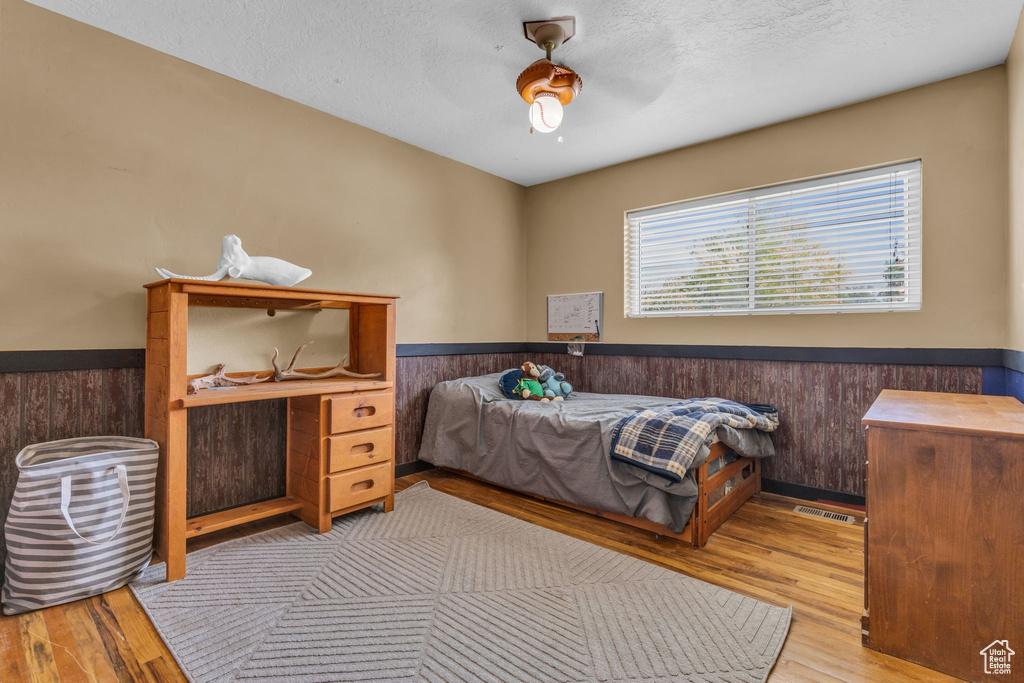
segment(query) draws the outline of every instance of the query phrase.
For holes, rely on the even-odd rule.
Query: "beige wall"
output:
[[[398,342],[508,341],[522,338],[521,282],[515,270],[491,268],[498,255],[520,253],[522,187],[17,0],[0,0],[0,292],[0,349],[118,348],[144,345],[145,304],[141,284],[156,280],[155,265],[195,276],[213,272],[223,234],[237,233],[250,254],[275,255],[313,269],[307,286],[400,295]],[[333,363],[342,346],[329,343],[331,325],[345,325],[343,314],[280,314],[272,320],[260,311],[230,315],[217,326],[216,313],[205,309],[195,315],[193,369],[227,358],[239,369],[266,365],[273,345],[289,348],[310,338],[321,339],[310,355]]]
[[[1018,24],[1017,31],[1006,62],[1009,108],[1009,224],[1007,250],[1009,261],[1008,296],[1008,333],[1007,348],[1024,352],[1024,16]]]
[[[606,293],[605,334],[608,342],[751,345],[979,347],[1024,347],[1024,195],[1008,192],[1008,180],[1024,178],[1024,70],[1015,68],[1024,50],[1018,39],[1008,64],[924,87],[527,189],[22,2],[0,0],[0,285],[0,349],[139,347],[143,343],[144,303],[141,284],[155,279],[154,265],[189,274],[212,272],[222,234],[237,233],[250,253],[281,256],[314,270],[308,286],[399,294],[399,342],[544,340],[546,294],[601,290]],[[622,213],[634,208],[916,157],[924,161],[924,308],[915,313],[624,319]],[[269,350],[318,339],[307,360],[333,362],[344,345],[330,333],[346,327],[344,314],[280,314],[195,310],[190,365],[194,372],[225,359],[238,368],[266,366]],[[490,267],[498,259],[512,264],[522,252],[532,259],[528,278]],[[1009,260],[1006,255],[1008,211],[1012,215]]]
[[[1006,334],[1007,117],[1005,68],[1000,66],[904,92],[530,188],[526,195],[525,250],[538,260],[526,285],[527,337],[531,342],[546,338],[545,295],[600,290],[605,292],[605,342],[741,345],[903,347],[1002,347]],[[623,313],[623,213],[631,209],[917,157],[923,160],[924,293],[922,311],[893,313],[625,319]]]

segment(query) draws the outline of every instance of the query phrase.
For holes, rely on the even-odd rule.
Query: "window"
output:
[[[921,162],[913,162],[706,198],[628,213],[626,231],[626,313],[628,317],[921,310]]]

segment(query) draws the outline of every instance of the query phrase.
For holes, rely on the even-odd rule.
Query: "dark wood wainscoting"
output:
[[[777,456],[765,465],[764,477],[821,489],[863,495],[864,436],[859,420],[883,388],[971,393],[982,393],[982,371],[980,367],[736,360],[725,359],[591,355],[580,357],[547,353],[503,354],[399,358],[399,426],[397,463],[416,460],[430,389],[439,381],[518,367],[526,359],[561,370],[578,391],[682,397],[718,396],[744,402],[770,403],[779,408],[783,424],[776,437]]]
[[[563,371],[576,389],[583,391],[687,397],[717,396],[743,402],[769,403],[779,408],[782,425],[775,438],[778,456],[765,463],[764,477],[822,489],[864,495],[864,435],[859,421],[883,388],[982,394],[982,371],[980,367],[766,361],[690,358],[585,355],[577,358],[562,354],[538,354],[531,360]]]
[[[188,482],[187,515],[193,517],[258,501],[280,497],[286,494],[286,399],[195,407],[188,411]]]
[[[581,358],[551,353],[500,353],[398,357],[396,465],[416,461],[430,390],[440,381],[516,368],[527,358],[562,370],[579,391],[689,397],[716,395],[741,401],[771,403],[780,408],[783,426],[776,438],[778,456],[765,465],[765,477],[789,483],[862,495],[864,447],[860,418],[883,388],[982,393],[981,367],[735,360],[646,356],[587,355]],[[17,476],[15,455],[27,444],[57,439],[100,434],[142,436],[144,373],[141,368],[123,368],[0,373],[0,560],[3,556],[2,529]],[[194,516],[284,494],[285,406],[283,400],[196,408],[189,412],[189,514]]]
[[[529,357],[522,353],[492,353],[483,354],[399,357],[397,361],[398,384],[396,394],[398,419],[397,426],[396,464],[408,463],[417,459],[430,391],[437,383],[457,378],[493,373],[520,366]]]
[[[143,368],[119,368],[0,373],[0,564],[5,556],[2,530],[18,474],[15,462],[16,453],[29,444],[80,436],[102,435],[143,436],[144,374]],[[286,405],[284,400],[198,407],[189,411],[188,515],[196,516],[285,494],[285,461]],[[430,389],[440,381],[499,371],[523,362],[520,354],[491,353],[467,355],[408,357],[398,358],[398,464],[415,461]]]
[[[143,436],[144,394],[144,371],[141,367],[16,373],[0,373],[0,563],[5,555],[2,530],[18,474],[14,458],[28,444],[81,436],[116,435],[139,437]],[[284,494],[285,481],[284,441],[285,437],[285,409],[284,400],[195,408],[189,412],[189,515],[199,515]]]
[[[108,435],[141,436],[143,431],[144,371],[140,368],[64,370],[48,372],[0,373],[0,561],[6,556],[3,531],[18,474],[15,459],[22,448],[33,443],[83,436]]]

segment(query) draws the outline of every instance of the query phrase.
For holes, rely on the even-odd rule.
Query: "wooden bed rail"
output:
[[[699,548],[706,544],[710,535],[750,498],[761,490],[761,462],[758,458],[740,457],[708,476],[709,464],[731,452],[723,443],[714,443],[706,460],[695,472],[698,489],[697,500],[686,527],[679,533],[671,531],[668,527],[646,519],[593,509],[510,488],[499,483],[489,481],[464,471],[446,467],[440,469],[551,503],[683,541]],[[709,505],[710,494],[724,486],[728,481],[742,471],[746,475],[738,485],[715,502]]]
[[[697,522],[695,546],[703,547],[712,533],[720,526],[751,497],[761,491],[761,460],[757,458],[741,457],[718,470],[715,474],[708,476],[709,463],[727,454],[729,449],[725,449],[714,458],[710,457],[696,472],[698,488],[698,498],[691,520]],[[712,504],[708,503],[712,494],[741,472],[746,473],[739,485]]]

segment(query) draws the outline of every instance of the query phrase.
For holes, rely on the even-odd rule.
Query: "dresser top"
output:
[[[1024,438],[1024,405],[1014,397],[910,391],[883,390],[861,421],[866,426],[876,426],[900,429],[920,430],[1016,437]]]

